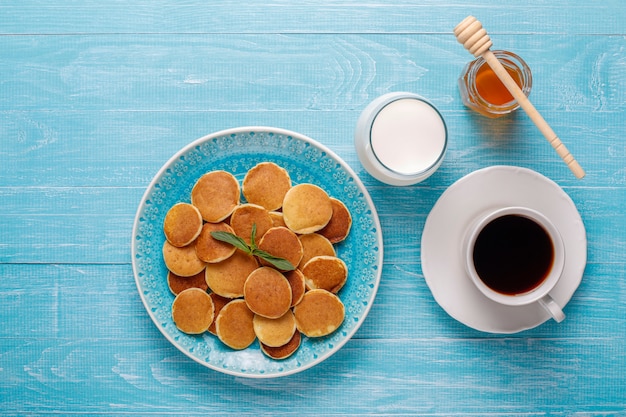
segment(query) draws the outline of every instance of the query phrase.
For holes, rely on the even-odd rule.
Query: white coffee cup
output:
[[[481,216],[469,227],[463,246],[467,273],[475,285],[486,297],[500,304],[511,306],[519,306],[537,303],[543,307],[555,321],[560,322],[566,318],[561,308],[549,294],[561,278],[565,261],[565,254],[563,240],[557,228],[547,217],[535,210],[523,207],[507,207],[489,211]]]

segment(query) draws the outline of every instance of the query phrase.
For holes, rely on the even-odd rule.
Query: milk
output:
[[[371,130],[371,144],[374,154],[384,166],[400,174],[411,175],[425,171],[438,161],[446,144],[446,128],[440,115],[432,106],[423,101],[409,98],[394,101],[386,105],[375,118]]]
[[[412,93],[400,93],[385,94],[369,104],[360,116],[355,133],[355,144],[358,156],[365,169],[373,176],[383,182],[394,185],[410,185],[420,182],[432,175],[441,164],[447,147],[447,130],[444,120],[435,107],[422,97]]]

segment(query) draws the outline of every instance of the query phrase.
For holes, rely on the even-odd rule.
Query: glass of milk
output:
[[[387,184],[401,186],[416,184],[431,176],[442,163],[447,147],[447,130],[444,119],[436,108],[426,99],[416,94],[407,92],[392,92],[379,97],[369,104],[360,115],[355,132],[355,146],[361,164],[373,177]]]

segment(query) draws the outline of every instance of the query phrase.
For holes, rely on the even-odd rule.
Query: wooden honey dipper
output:
[[[458,41],[471,53],[476,57],[482,56],[507,89],[532,120],[552,146],[578,179],[585,177],[585,172],[541,115],[532,104],[511,76],[506,70],[490,49],[492,45],[492,41],[480,22],[474,16],[468,16],[455,27],[454,33]]]

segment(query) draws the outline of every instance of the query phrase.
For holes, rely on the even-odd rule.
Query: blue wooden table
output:
[[[443,2],[431,0],[297,1],[79,1],[3,0],[0,7],[0,415],[526,415],[626,415],[626,8],[621,0],[593,1],[552,0]],[[309,370],[286,377],[262,380],[234,377],[200,366],[171,345],[153,324],[139,297],[131,265],[131,232],[136,209],[152,177],[175,152],[197,138],[222,129],[250,125],[276,126],[305,134],[333,150],[355,170],[372,196],[382,224],[385,254],[379,291],[368,316],[354,337],[334,355]],[[533,329],[508,335],[479,332],[454,320],[436,303],[422,275],[420,239],[426,219],[438,198],[453,182],[480,168],[503,164],[530,168],[555,181],[571,197],[587,227],[588,261],[580,286],[565,309],[564,323],[547,322]],[[443,114],[449,130],[449,149],[442,167],[431,178],[413,187],[391,187],[374,180],[360,165],[353,147],[354,126],[361,111],[375,97],[390,91],[413,91],[431,100]],[[494,49],[508,49],[523,57],[534,72],[531,100],[588,173],[582,181],[575,178],[523,113],[492,121],[468,111],[460,100],[456,80],[471,56],[452,35],[453,27],[470,13],[480,19],[494,41]]]

